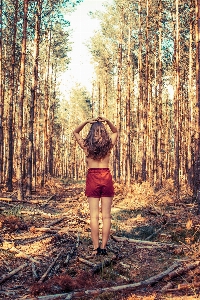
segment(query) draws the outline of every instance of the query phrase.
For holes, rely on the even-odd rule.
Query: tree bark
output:
[[[19,101],[19,105],[18,136],[18,200],[23,200],[24,196],[23,189],[23,167],[24,159],[23,155],[24,151],[23,152],[24,147],[23,142],[23,119],[24,99],[25,79],[25,70],[26,52],[26,48],[27,28],[27,22],[28,4],[28,0],[24,0],[24,6],[23,11],[24,9],[23,24],[23,34],[21,50],[20,74],[20,82]]]
[[[3,144],[4,139],[3,134],[3,109],[4,105],[2,87],[2,43],[3,39],[2,34],[2,4],[3,4],[2,0],[0,2],[0,183],[2,183],[3,178],[3,149],[4,145]]]
[[[197,135],[196,158],[195,177],[195,192],[197,196],[198,208],[197,214],[200,214],[200,0],[196,0],[196,95],[196,99],[198,110],[198,115],[197,113],[198,118],[197,123],[197,130],[198,134]]]
[[[35,104],[37,95],[38,77],[38,63],[39,53],[40,31],[40,25],[41,5],[41,1],[37,0],[37,10],[35,18],[35,37],[34,41],[33,68],[32,82],[31,91],[30,110],[29,123],[29,135],[28,152],[28,156],[27,161],[28,159],[27,174],[27,195],[30,195],[32,192],[32,187],[33,167],[33,161],[34,139],[34,128]]]

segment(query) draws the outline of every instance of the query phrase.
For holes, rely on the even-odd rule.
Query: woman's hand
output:
[[[103,117],[100,117],[100,115],[97,119],[98,121],[103,122],[107,122],[109,120]]]
[[[94,118],[87,120],[88,123],[92,124],[98,121],[98,118]]]

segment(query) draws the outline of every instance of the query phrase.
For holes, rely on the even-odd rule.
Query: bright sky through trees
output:
[[[72,14],[66,17],[70,21],[72,32],[71,38],[72,44],[72,51],[69,55],[71,58],[71,62],[68,71],[63,75],[62,84],[62,90],[68,93],[75,83],[79,83],[83,86],[86,86],[89,91],[91,90],[93,74],[93,67],[91,63],[91,56],[87,48],[86,43],[90,38],[93,34],[95,30],[97,30],[99,25],[99,21],[90,17],[89,14],[90,11],[94,12],[95,11],[104,9],[103,4],[106,1],[104,0],[83,0],[83,2],[78,5],[76,9]],[[106,0],[107,2],[112,2],[112,0]]]

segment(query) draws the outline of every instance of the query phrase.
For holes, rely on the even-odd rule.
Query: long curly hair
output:
[[[108,154],[112,147],[112,142],[106,129],[103,123],[99,121],[97,121],[92,124],[87,136],[84,140],[84,146],[86,147],[87,151],[87,157],[89,157],[95,160],[99,160],[103,158]]]

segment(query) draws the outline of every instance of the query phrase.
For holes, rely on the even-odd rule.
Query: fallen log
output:
[[[195,268],[200,265],[200,261],[196,261],[196,262],[188,264],[188,265],[181,267],[180,267],[172,272],[169,273],[167,277],[169,277],[166,279],[171,279],[178,276],[183,274]]]
[[[8,279],[17,273],[28,265],[29,264],[25,263],[24,264],[15,269],[7,274],[1,276],[0,279],[0,284],[1,284]]]
[[[200,286],[200,282],[191,282],[193,283],[178,284],[178,287],[176,288],[169,288],[163,291],[164,292],[177,292],[181,290],[187,289],[191,289],[194,290],[195,288],[199,288]]]
[[[39,296],[32,298],[34,297],[30,298],[25,299],[27,300],[53,300],[57,299],[62,300],[71,300],[73,297],[73,292],[69,293],[55,294],[53,295]],[[24,297],[20,298],[17,300],[24,300]]]
[[[132,239],[130,238],[124,237],[120,237],[111,235],[111,237],[114,241],[119,242],[128,241],[126,242],[132,243],[136,243],[140,244],[153,246],[158,247],[168,246],[171,247],[180,247],[179,245],[171,244],[168,243],[154,242],[143,240]]]

